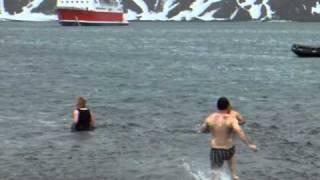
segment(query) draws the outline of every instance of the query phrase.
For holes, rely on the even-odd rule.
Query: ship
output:
[[[117,0],[57,0],[56,10],[58,18],[58,22],[62,25],[67,26],[96,26],[105,25],[107,26],[112,25],[121,26],[125,26],[129,24],[125,17],[122,6]]]

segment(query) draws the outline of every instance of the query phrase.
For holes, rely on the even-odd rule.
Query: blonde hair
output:
[[[78,97],[77,100],[77,108],[86,108],[86,100],[82,97]]]

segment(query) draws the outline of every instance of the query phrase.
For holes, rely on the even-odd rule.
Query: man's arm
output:
[[[246,123],[246,121],[244,117],[238,112],[236,112],[236,117],[238,121],[239,125],[242,125]]]
[[[200,133],[209,133],[210,131],[209,124],[208,123],[211,117],[211,115],[209,115],[204,121],[201,126],[200,131]]]
[[[249,146],[249,148],[255,152],[257,151],[257,147],[256,146],[247,136],[243,130],[240,126],[237,119],[234,119],[232,124],[233,128],[233,129],[239,136],[242,141]]]

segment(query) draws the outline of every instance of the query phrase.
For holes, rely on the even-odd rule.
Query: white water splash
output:
[[[182,166],[183,166],[186,171],[191,174],[194,179],[195,177],[195,180],[232,180],[229,172],[225,166],[222,167],[222,168],[212,171],[214,172],[206,171],[202,170],[198,168],[192,167],[189,163],[185,162],[184,162]]]

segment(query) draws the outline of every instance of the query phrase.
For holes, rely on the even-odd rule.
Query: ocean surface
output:
[[[224,96],[229,98],[234,108],[242,113],[247,120],[243,128],[258,146],[259,151],[254,153],[236,137],[238,169],[240,178],[246,180],[318,180],[320,175],[320,122],[320,58],[298,58],[290,50],[292,43],[320,45],[320,23],[295,23],[291,22],[279,23],[274,22],[266,23],[243,22],[237,23],[171,23],[133,22],[127,27],[63,27],[54,22],[33,23],[29,22],[0,22],[0,179],[19,180],[77,180],[92,179],[123,180],[210,180],[209,151],[209,135],[196,133],[200,122],[210,113],[216,110],[215,105],[217,98]],[[97,116],[97,129],[91,132],[75,133],[70,132],[71,115],[78,95],[87,98],[89,107]]]

